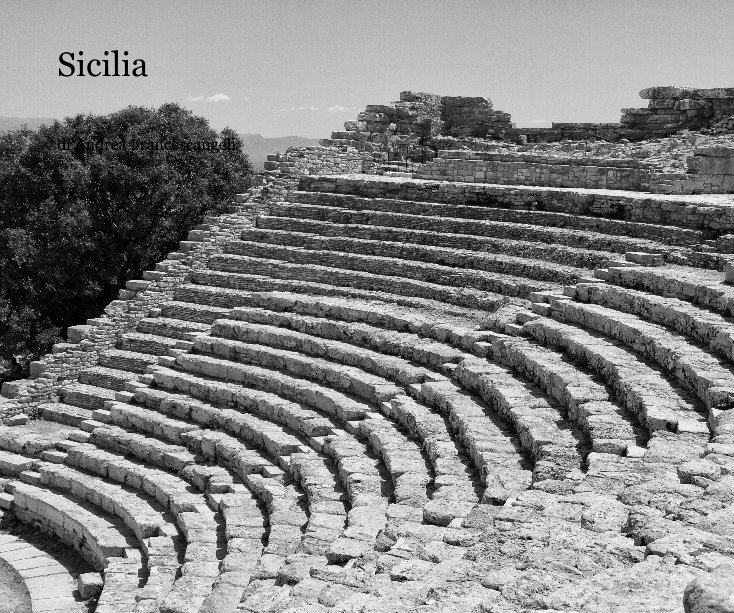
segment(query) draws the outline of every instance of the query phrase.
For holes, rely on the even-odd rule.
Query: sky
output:
[[[646,106],[637,93],[652,85],[734,86],[734,0],[399,0],[283,0],[195,2],[183,0],[79,1],[0,0],[0,116],[62,117],[82,112],[109,113],[129,105],[156,106],[173,100],[206,117],[217,130],[229,126],[241,133],[259,133],[269,137],[296,135],[323,139],[369,104],[385,104],[398,99],[402,90],[488,97],[520,127],[543,127],[554,121],[618,122],[621,108]],[[59,77],[59,54],[83,51],[85,59],[101,58],[114,48],[144,60],[148,77]]]

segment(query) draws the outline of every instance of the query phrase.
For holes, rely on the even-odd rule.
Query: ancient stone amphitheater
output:
[[[620,124],[556,124],[548,129],[520,130],[485,98],[452,98],[405,92],[395,105],[372,106],[319,147],[272,155],[261,185],[238,197],[227,214],[206,219],[165,261],[123,290],[100,317],[69,330],[68,339],[32,367],[32,380],[4,384],[0,435],[0,502],[6,521],[29,523],[77,550],[91,571],[78,578],[19,532],[0,536],[0,556],[17,568],[29,587],[35,611],[80,611],[95,605],[98,613],[297,612],[343,611],[618,612],[734,612],[734,286],[729,261],[734,255],[734,89],[698,90],[668,87],[642,90],[649,107],[625,110]],[[421,163],[394,164],[397,153]]]

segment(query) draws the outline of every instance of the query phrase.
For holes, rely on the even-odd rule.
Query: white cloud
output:
[[[279,109],[279,112],[284,112],[305,111],[310,111],[314,112],[319,110],[318,107],[312,106],[290,106],[290,107]]]
[[[227,102],[231,100],[229,96],[223,93],[217,93],[206,98],[206,102]]]
[[[337,104],[334,105],[329,107],[325,110],[330,113],[349,112],[351,109],[347,107]]]
[[[546,123],[546,120],[541,118],[539,119],[534,119],[529,122],[532,124],[537,124]]]
[[[187,100],[191,102],[198,102],[203,100],[203,96],[196,96],[194,97],[188,97]]]

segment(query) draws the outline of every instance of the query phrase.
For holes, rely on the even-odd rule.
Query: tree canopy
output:
[[[11,378],[19,376],[30,361],[48,351],[52,343],[60,339],[67,327],[97,316],[129,278],[138,278],[178,244],[205,214],[222,212],[234,195],[251,185],[252,167],[234,130],[226,129],[217,134],[204,119],[171,102],[156,109],[132,106],[110,115],[78,115],[35,130],[23,129],[0,135],[0,359],[14,366]],[[228,149],[217,148],[216,143],[227,143]]]

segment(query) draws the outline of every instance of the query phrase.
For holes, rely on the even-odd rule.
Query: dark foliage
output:
[[[249,187],[253,170],[236,133],[227,128],[218,135],[205,120],[174,104],[166,104],[157,109],[130,107],[108,116],[78,115],[35,130],[24,129],[0,135],[0,362],[12,365],[4,378],[21,376],[30,361],[48,351],[52,343],[62,338],[67,327],[97,316],[128,279],[136,278],[171,251],[204,214],[221,212],[234,194]],[[235,150],[202,150],[197,143],[222,141],[228,137]],[[164,141],[179,145],[177,150],[141,150],[139,144]],[[64,138],[71,150],[58,148]],[[117,150],[99,143],[116,144]]]

